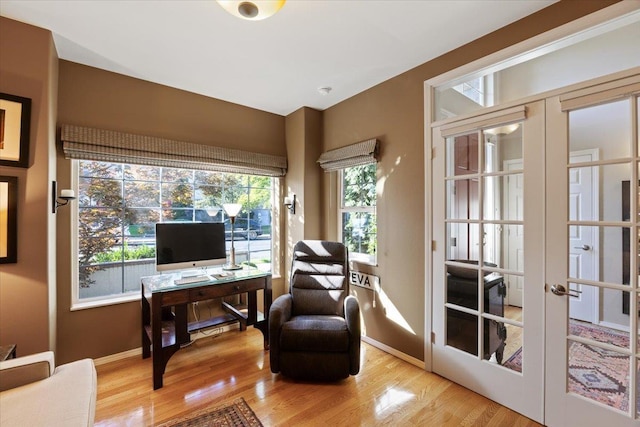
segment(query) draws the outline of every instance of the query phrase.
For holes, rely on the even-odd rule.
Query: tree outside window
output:
[[[340,214],[342,241],[349,250],[351,258],[371,263],[376,263],[377,244],[376,199],[376,163],[346,168],[341,171],[341,193]]]

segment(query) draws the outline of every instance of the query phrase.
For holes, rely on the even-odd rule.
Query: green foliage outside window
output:
[[[126,243],[123,250],[113,250],[96,254],[93,260],[96,263],[100,263],[119,262],[125,260],[155,259],[156,252],[155,247],[143,245],[138,247],[130,248]]]
[[[377,226],[375,210],[376,202],[376,164],[369,164],[344,169],[342,175],[342,220],[343,242],[348,248],[351,253],[367,254],[374,260],[377,250]]]

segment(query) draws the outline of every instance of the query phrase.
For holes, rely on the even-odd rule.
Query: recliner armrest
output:
[[[0,362],[0,391],[4,391],[47,378],[52,375],[55,369],[54,354],[51,350],[40,353]]]
[[[350,335],[349,351],[350,355],[350,373],[355,376],[359,371],[360,365],[359,361],[360,357],[361,325],[359,304],[357,298],[352,295],[348,295],[344,301],[344,307],[345,319]]]
[[[279,345],[280,341],[280,331],[285,322],[291,319],[292,311],[292,303],[293,303],[291,294],[285,294],[278,297],[271,305],[269,313],[269,342],[270,364],[271,371],[274,373],[280,372],[279,361],[280,349]]]
[[[285,294],[280,296],[273,301],[270,309],[270,324],[272,320],[280,326],[291,318],[292,310],[292,298],[291,294]]]

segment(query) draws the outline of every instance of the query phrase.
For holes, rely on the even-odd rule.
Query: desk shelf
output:
[[[176,341],[175,328],[175,323],[172,321],[162,321],[162,347],[167,347],[175,345]],[[152,330],[151,325],[145,325],[144,329],[148,337],[150,342],[152,341]]]
[[[193,333],[203,329],[238,322],[237,318],[230,314],[226,314],[218,316],[212,318],[206,319],[200,321],[190,322],[188,325],[188,332]]]

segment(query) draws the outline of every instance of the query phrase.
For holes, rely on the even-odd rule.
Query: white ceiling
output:
[[[0,15],[51,30],[60,58],[286,116],[304,105],[323,110],[362,91],[551,4],[556,0],[504,0],[494,1],[472,0],[411,0],[289,0],[277,15],[262,21],[245,21],[230,15],[213,0],[144,0],[122,1],[94,0],[0,0]],[[319,94],[318,87],[333,87],[328,95]]]

